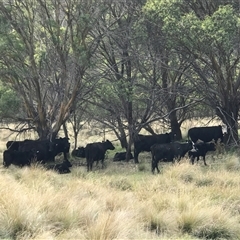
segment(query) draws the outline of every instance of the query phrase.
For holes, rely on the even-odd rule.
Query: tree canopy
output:
[[[212,109],[216,114],[230,129],[229,142],[238,143],[238,120],[240,101],[240,89],[239,54],[240,34],[239,1],[173,0],[120,1],[112,0],[71,0],[67,1],[57,0],[33,0],[17,1],[8,0],[0,2],[0,65],[1,81],[11,89],[10,95],[17,91],[19,101],[13,97],[1,96],[12,101],[12,106],[22,103],[23,109],[22,120],[27,121],[37,132],[40,138],[50,138],[56,136],[61,126],[71,117],[76,118],[76,112],[88,119],[92,117],[112,128],[124,147],[129,148],[134,134],[145,127],[152,133],[151,122],[162,119],[181,140],[180,125],[190,116],[199,101],[208,109]],[[130,136],[128,145],[126,135]],[[80,112],[76,111],[77,105]],[[12,114],[8,112],[8,117]]]
[[[71,0],[66,2],[61,0],[55,1],[42,0],[38,1],[14,1],[8,0],[0,3],[0,12],[2,17],[1,26],[1,54],[0,58],[1,72],[1,78],[4,83],[8,84],[18,93],[24,104],[26,116],[26,120],[30,121],[40,138],[46,138],[55,137],[61,126],[69,117],[75,102],[79,94],[86,94],[91,85],[90,81],[84,83],[84,75],[87,68],[90,67],[90,59],[98,44],[100,36],[95,38],[91,38],[91,32],[98,19],[104,12],[104,6],[93,1],[81,1]]]
[[[226,1],[217,1],[211,2],[199,0],[193,2],[181,0],[172,0],[168,1],[164,0],[159,1],[149,0],[144,9],[150,14],[161,19],[162,23],[162,28],[168,39],[167,43],[177,51],[188,61],[191,66],[191,70],[188,75],[189,80],[195,85],[196,90],[200,92],[205,99],[205,103],[215,109],[216,113],[229,128],[231,134],[229,140],[238,142],[238,137],[237,130],[240,98],[239,97],[240,77],[239,66],[240,68],[239,57],[240,29],[239,6],[238,1],[224,2]]]

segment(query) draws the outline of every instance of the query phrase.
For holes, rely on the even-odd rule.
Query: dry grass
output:
[[[184,159],[178,164],[165,163],[160,165],[161,174],[151,175],[150,153],[141,153],[139,158],[141,163],[136,166],[133,162],[125,163],[112,162],[111,158],[114,153],[109,153],[105,170],[94,167],[94,172],[87,173],[86,166],[80,166],[75,158],[71,174],[61,175],[51,171],[47,171],[40,166],[34,166],[20,169],[11,165],[8,170],[0,166],[0,239],[148,239],[240,239],[240,202],[239,198],[240,180],[239,169],[240,163],[238,154],[220,154],[214,158],[210,155],[207,156],[208,167],[204,166],[202,161],[194,165],[189,164],[189,159]],[[5,144],[7,134],[3,131],[1,142]],[[113,135],[107,137],[113,140]],[[4,144],[0,150],[5,150]],[[92,139],[90,135],[86,141]],[[99,138],[103,137],[99,133]]]

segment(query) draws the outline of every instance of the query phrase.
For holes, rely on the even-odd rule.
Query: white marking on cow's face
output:
[[[195,148],[194,148],[189,151],[191,152],[197,152],[199,150]]]
[[[222,125],[222,131],[223,135],[227,134],[227,125],[223,124],[225,125]]]
[[[196,152],[196,150],[197,152],[196,147],[194,142],[192,142],[192,149],[188,151],[192,152]]]
[[[194,142],[192,142],[192,149],[189,151],[194,152],[198,151],[197,150],[196,146]]]

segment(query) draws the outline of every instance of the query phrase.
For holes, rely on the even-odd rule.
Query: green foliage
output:
[[[0,85],[0,118],[12,118],[16,117],[19,112],[20,102],[20,100],[15,92],[9,88],[4,86]]]
[[[235,38],[239,33],[239,23],[240,19],[232,5],[224,5],[216,6],[216,10],[213,14],[200,17],[181,0],[163,0],[161,1],[149,0],[145,7],[146,14],[156,16],[162,20],[164,33],[171,38],[167,39],[176,47],[176,43],[184,44],[192,49],[201,47],[201,51],[207,51],[208,47],[216,47],[220,44],[224,47],[223,50],[229,50],[233,47],[233,43],[236,39]]]

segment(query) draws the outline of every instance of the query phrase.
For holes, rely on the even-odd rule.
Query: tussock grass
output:
[[[235,160],[232,155],[219,162],[212,162],[207,168],[202,164],[192,165],[185,159],[176,164],[166,163],[161,165],[161,173],[153,175],[150,171],[141,171],[137,168],[132,172],[133,163],[120,163],[109,162],[107,169],[101,169],[88,173],[85,166],[77,166],[72,168],[72,174],[60,175],[52,171],[47,171],[40,166],[27,167],[22,169],[11,166],[8,170],[1,167],[0,184],[0,237],[10,239],[142,239],[240,239],[239,216],[240,209],[239,192],[240,180],[238,168],[227,169],[228,163]],[[117,166],[121,166],[118,173]],[[146,165],[148,160],[143,161]]]

